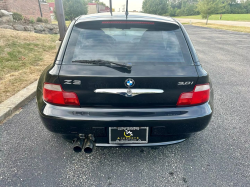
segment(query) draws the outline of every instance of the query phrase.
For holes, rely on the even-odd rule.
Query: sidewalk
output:
[[[236,21],[229,21],[213,20],[208,20],[208,25],[209,23],[214,24],[226,25],[237,26],[250,27],[250,22]],[[190,19],[186,18],[188,19],[184,18],[174,18],[177,20],[181,22],[182,23],[190,23],[190,21],[193,23],[206,23],[206,20],[202,19]]]

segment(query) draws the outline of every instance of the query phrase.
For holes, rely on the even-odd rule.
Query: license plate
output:
[[[139,143],[148,143],[148,127],[110,127],[109,130],[109,143],[114,144],[120,144]]]

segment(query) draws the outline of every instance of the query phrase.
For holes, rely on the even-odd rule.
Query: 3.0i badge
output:
[[[135,81],[132,79],[130,78],[125,81],[125,86],[129,88],[133,87],[135,85]]]

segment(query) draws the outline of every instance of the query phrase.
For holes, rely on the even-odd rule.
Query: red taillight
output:
[[[43,98],[46,102],[54,104],[65,105],[70,105],[79,106],[80,104],[77,96],[76,93],[72,92],[67,92],[62,89],[61,85],[57,84],[44,83],[43,92]]]
[[[201,85],[196,85],[193,91],[191,92],[183,93],[181,94],[177,103],[177,107],[178,106],[195,105],[204,103],[208,101],[210,96],[210,85],[208,84],[205,84]]]

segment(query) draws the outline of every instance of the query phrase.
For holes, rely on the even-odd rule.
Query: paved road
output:
[[[250,186],[250,116],[249,112],[250,100],[250,77],[249,73],[250,67],[250,35],[241,33],[190,26],[186,26],[196,48],[203,66],[209,71],[214,84],[215,94],[215,113],[210,124],[206,129],[180,144],[157,148],[97,148],[93,155],[78,154],[74,153],[70,144],[50,133],[44,128],[38,116],[34,100],[25,106],[22,111],[0,126],[2,139],[1,144],[0,186],[83,186],[191,186]]]
[[[215,20],[209,20],[208,23],[215,24],[225,25],[236,26],[250,27],[250,22],[242,21],[231,21]],[[193,23],[206,23],[206,20],[204,19],[197,19],[181,18],[175,18],[178,20],[182,23],[189,23],[191,21]]]

